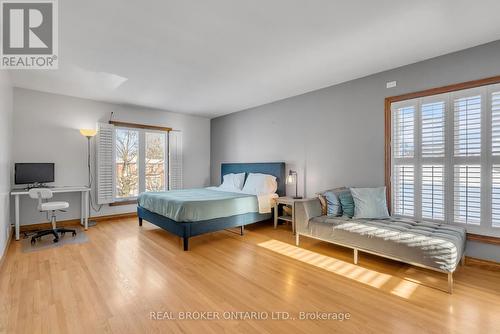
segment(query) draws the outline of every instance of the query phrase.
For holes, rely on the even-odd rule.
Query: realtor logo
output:
[[[33,1],[29,2],[16,0],[1,0],[1,9],[2,30],[1,55],[1,64],[0,68],[7,69],[57,69],[58,65],[58,37],[57,14],[57,4],[55,0],[47,0]]]

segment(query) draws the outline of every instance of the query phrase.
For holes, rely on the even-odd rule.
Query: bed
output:
[[[189,250],[189,238],[199,235],[231,228],[240,227],[242,235],[244,225],[271,219],[272,213],[259,213],[259,200],[257,196],[238,192],[232,192],[222,191],[212,187],[197,189],[175,190],[162,192],[144,193],[139,196],[137,211],[140,226],[142,226],[142,221],[145,220],[161,228],[182,238],[184,251]],[[276,176],[277,186],[276,196],[285,196],[285,163],[279,162],[277,163],[221,163],[221,181],[226,174],[249,173],[260,173]]]

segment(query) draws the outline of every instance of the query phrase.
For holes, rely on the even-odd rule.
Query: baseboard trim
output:
[[[88,219],[90,220],[98,222],[111,220],[115,219],[119,219],[132,218],[137,217],[137,212],[132,212],[130,213],[125,213],[108,215],[91,217]],[[43,222],[45,223],[40,223],[20,226],[20,231],[23,232],[51,228],[51,222]],[[57,221],[57,225],[60,227],[80,226],[80,219],[71,219],[69,220]]]
[[[0,259],[0,268],[1,270],[3,266],[6,258],[7,257],[7,253],[9,249],[10,244],[13,237],[13,235],[12,231],[9,231],[8,236],[8,237],[4,251],[1,258]],[[12,230],[14,230],[10,227],[9,225],[9,229]]]
[[[477,265],[492,270],[500,270],[500,263],[495,261],[490,260],[486,260],[467,256],[466,255],[465,260],[466,265]]]

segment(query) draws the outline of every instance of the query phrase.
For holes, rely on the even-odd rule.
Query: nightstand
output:
[[[287,222],[291,222],[292,226],[292,230],[295,235],[295,203],[303,201],[308,199],[295,199],[291,197],[279,197],[274,199],[274,228],[277,228],[278,220],[286,221]],[[284,214],[280,215],[278,214],[280,205],[284,205],[291,208],[291,215]]]

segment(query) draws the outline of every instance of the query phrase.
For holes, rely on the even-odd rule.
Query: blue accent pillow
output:
[[[351,192],[348,188],[338,194],[339,199],[341,204],[341,208],[344,216],[351,218],[354,216],[354,208],[355,210],[354,200],[352,196]]]
[[[334,189],[326,191],[322,194],[324,196],[327,203],[327,215],[332,216],[341,216],[342,214],[342,209],[340,201],[339,196],[338,196],[340,192],[345,191],[345,189]]]

